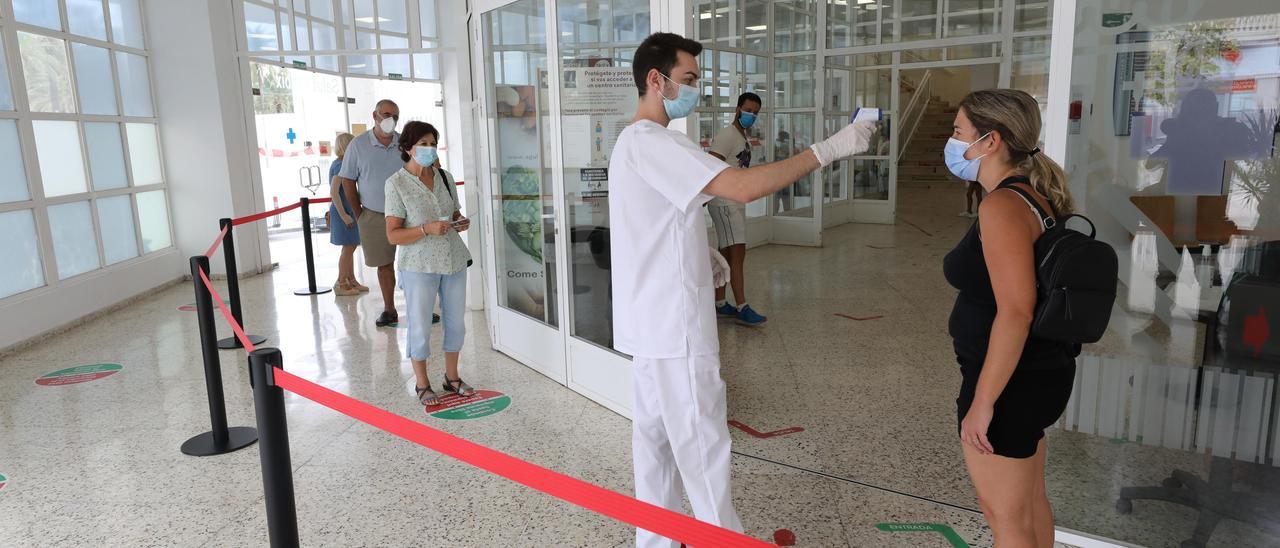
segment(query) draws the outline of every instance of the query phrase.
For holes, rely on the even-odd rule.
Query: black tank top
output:
[[[949,321],[949,331],[957,357],[966,365],[980,368],[985,358],[997,307],[989,271],[985,262],[979,230],[979,224],[976,220],[959,243],[945,256],[943,265],[944,275],[948,282],[959,291]],[[1024,346],[1018,365],[1018,369],[1050,369],[1068,364],[1079,352],[1079,346],[1029,336]],[[1030,184],[1029,179],[1023,176],[1012,176],[1003,181],[998,188],[1004,188],[1017,183]],[[1039,204],[1032,204],[1034,208],[1039,209]]]

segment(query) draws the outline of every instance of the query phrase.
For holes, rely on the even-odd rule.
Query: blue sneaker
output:
[[[716,308],[718,318],[738,318],[740,313],[739,309],[730,304],[726,303],[725,305]]]
[[[740,325],[751,326],[758,326],[767,322],[767,318],[757,313],[748,305],[739,310],[736,320]]]

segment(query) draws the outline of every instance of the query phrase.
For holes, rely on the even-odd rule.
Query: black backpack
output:
[[[1045,229],[1034,245],[1037,286],[1037,302],[1030,335],[1041,339],[1077,344],[1098,342],[1106,330],[1115,298],[1118,279],[1118,258],[1112,246],[1095,238],[1096,230],[1091,220],[1081,215],[1071,214],[1059,219],[1055,213],[1051,218],[1028,192],[1009,181],[999,186],[1017,192],[1035,210]],[[1067,228],[1066,223],[1074,217],[1089,222],[1089,234]]]

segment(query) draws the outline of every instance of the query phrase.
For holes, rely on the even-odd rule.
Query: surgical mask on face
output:
[[[391,117],[386,117],[379,122],[379,128],[383,133],[390,134],[394,132],[396,128],[397,122],[395,118]]]
[[[679,119],[688,116],[696,107],[699,97],[699,92],[697,88],[682,84],[677,84],[678,88],[678,93],[676,99],[669,99],[663,94],[663,101],[666,112],[671,119]],[[663,75],[661,76],[674,84],[676,83],[667,76]]]
[[[953,137],[947,143],[944,149],[944,160],[951,173],[965,181],[977,181],[980,165],[980,161],[986,154],[970,160],[964,157],[967,150],[990,135],[990,131],[971,143],[966,143]]]
[[[419,165],[425,167],[432,166],[438,158],[438,152],[436,147],[420,146],[416,146],[414,152],[414,159]]]
[[[757,115],[753,113],[749,112],[740,112],[739,123],[744,129],[748,129],[752,127],[757,119]]]

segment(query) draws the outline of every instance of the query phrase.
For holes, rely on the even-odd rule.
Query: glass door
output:
[[[333,144],[337,135],[347,127],[347,111],[335,98],[343,95],[342,77],[248,60],[249,65],[259,162],[262,178],[263,212],[291,204],[303,197],[324,198],[330,195],[328,175],[330,165],[336,158]],[[299,240],[303,222],[298,215],[281,215],[268,221],[273,260],[282,264],[304,260]],[[325,230],[323,206],[311,209],[312,220],[308,229]]]
[[[557,278],[557,213],[553,179],[550,99],[548,95],[548,56],[544,0],[516,0],[481,14],[479,56],[472,66],[483,67],[485,82],[483,88],[484,150],[482,171],[487,214],[492,223],[486,235],[491,253],[487,278],[490,307],[490,323],[495,347],[564,385],[567,381]]]
[[[609,160],[618,136],[633,120],[638,100],[630,65],[636,47],[651,32],[649,3],[621,2],[614,0],[555,0],[557,15],[552,32],[557,38],[558,69],[552,79],[557,103],[560,162],[563,188],[566,243],[565,265],[568,337],[566,347],[571,388],[620,413],[628,414],[631,407],[630,358],[613,351],[612,300],[609,203],[610,185]]]

